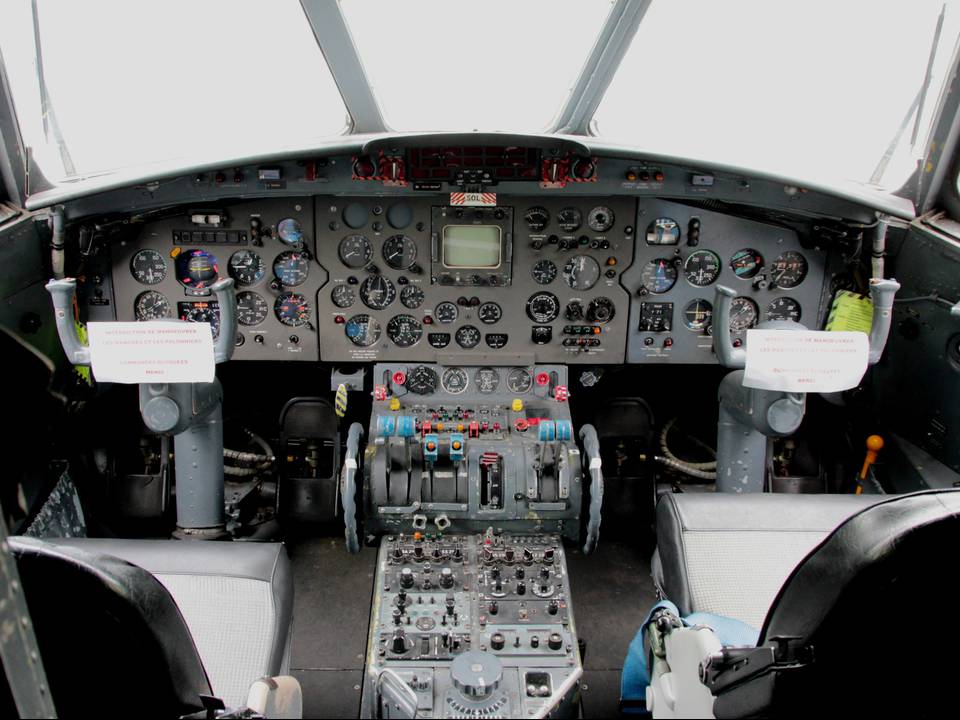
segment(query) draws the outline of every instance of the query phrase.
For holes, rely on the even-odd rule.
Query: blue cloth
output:
[[[646,714],[645,703],[646,689],[649,684],[649,667],[647,653],[644,646],[645,631],[655,613],[662,608],[679,617],[679,609],[672,603],[665,600],[657,603],[653,606],[629,646],[621,678],[621,702],[626,704],[622,708],[623,713],[636,714]],[[681,619],[685,626],[708,626],[714,631],[723,646],[755,646],[759,638],[758,630],[738,620],[714,614],[697,612],[689,615]]]

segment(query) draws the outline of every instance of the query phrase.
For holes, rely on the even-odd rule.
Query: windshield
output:
[[[644,151],[724,163],[819,181],[848,180],[896,189],[906,180],[920,159],[960,29],[957,3],[923,0],[901,3],[765,0],[652,0],[588,127],[600,141]],[[39,83],[31,0],[7,0],[0,29],[0,42],[24,139],[44,173],[53,181],[164,161],[188,164],[319,145],[350,130],[349,110],[334,81],[340,58],[324,54],[298,0],[167,0],[161,3],[138,0],[36,0],[44,89]],[[595,45],[599,46],[614,3],[609,0],[417,0],[341,0],[339,6],[356,49],[368,83],[388,131],[473,131],[550,132]]]

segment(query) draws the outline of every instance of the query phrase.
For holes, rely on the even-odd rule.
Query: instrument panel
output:
[[[214,210],[194,210],[146,224],[138,239],[113,249],[113,274],[117,320],[173,318],[210,323],[217,334],[220,314],[209,288],[219,277],[231,276],[236,282],[239,328],[235,359],[286,359],[343,362],[438,362],[476,366],[531,363],[604,364],[659,362],[712,363],[713,299],[717,283],[737,288],[732,327],[738,342],[744,341],[746,330],[767,319],[793,320],[819,327],[827,254],[819,248],[804,248],[793,230],[666,200],[576,195],[500,197],[498,204],[481,207],[452,206],[450,194],[325,196],[249,201]]]

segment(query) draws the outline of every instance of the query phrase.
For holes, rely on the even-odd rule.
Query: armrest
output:
[[[298,720],[303,717],[302,696],[302,689],[297,679],[291,676],[262,677],[252,684],[248,694],[247,703],[247,709],[266,718],[289,719]]]

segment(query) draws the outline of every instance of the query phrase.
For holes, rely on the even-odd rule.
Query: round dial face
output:
[[[299,221],[293,218],[285,218],[278,223],[277,228],[277,234],[281,241],[289,245],[299,245],[303,240],[303,232]]]
[[[756,325],[758,321],[759,312],[756,304],[752,299],[745,297],[735,297],[731,303],[730,324],[730,330],[737,332],[746,330]]]
[[[213,337],[217,338],[219,334],[220,324],[220,318],[219,311],[210,304],[211,303],[189,303],[185,308],[181,305],[182,310],[181,315],[181,319],[191,322],[204,323],[209,324],[212,330]]]
[[[699,332],[703,332],[711,323],[713,309],[711,303],[703,299],[695,299],[687,305],[683,312],[683,320],[684,324],[688,329]]]
[[[540,232],[544,230],[548,224],[550,217],[548,211],[542,207],[537,206],[528,209],[524,215],[524,219],[530,232]]]
[[[470,349],[475,347],[480,343],[481,335],[479,329],[471,325],[466,325],[461,327],[456,331],[455,338],[458,345],[465,349]]]
[[[756,250],[749,248],[745,248],[735,252],[730,261],[730,265],[737,277],[747,279],[751,278],[757,275],[762,268],[764,260],[761,254]]]
[[[581,212],[577,209],[572,207],[568,207],[561,210],[558,214],[557,221],[560,228],[566,232],[573,232],[579,229],[582,223],[582,217]]]
[[[408,375],[405,386],[411,393],[422,395],[434,393],[438,386],[439,380],[436,371],[429,367],[421,365],[417,367]]]
[[[356,300],[356,294],[353,287],[345,284],[339,284],[332,289],[331,294],[331,300],[336,307],[341,308],[347,308],[352,306]]]
[[[349,340],[354,344],[358,346],[365,347],[371,346],[379,340],[382,331],[380,323],[375,319],[366,314],[359,314],[350,318],[344,325],[344,331]]]
[[[199,249],[192,249],[181,252],[177,257],[175,262],[177,279],[185,287],[198,290],[207,288],[215,282],[219,275],[219,270],[217,258],[209,252]]]
[[[531,296],[528,300],[526,306],[526,312],[529,318],[535,322],[541,324],[551,322],[558,316],[560,309],[560,304],[558,298],[551,293],[545,292],[540,292]]]
[[[495,392],[499,385],[500,378],[498,373],[494,368],[488,367],[483,367],[478,370],[476,376],[475,381],[478,392],[482,394],[489,394]]]
[[[396,289],[393,283],[387,278],[378,274],[374,274],[367,277],[360,286],[360,297],[364,304],[372,309],[381,310],[390,305],[396,298]]]
[[[266,301],[262,296],[255,292],[249,291],[245,291],[237,294],[237,321],[240,325],[247,326],[251,326],[258,325],[266,319],[268,312],[268,305]]]
[[[799,285],[804,279],[808,270],[808,264],[805,258],[801,253],[794,251],[786,251],[777,257],[770,270],[770,276],[771,284],[779,288],[790,289]]]
[[[453,302],[442,302],[437,305],[434,311],[434,316],[437,321],[441,323],[453,323],[457,318],[459,313],[458,308]]]
[[[569,259],[564,266],[564,277],[568,286],[574,290],[585,291],[593,287],[600,278],[601,272],[599,263],[592,257],[585,255],[578,255]]]
[[[372,246],[369,240],[363,234],[353,234],[345,237],[340,241],[338,248],[338,255],[342,263],[350,268],[358,269],[365,266],[370,262],[373,252]]]
[[[298,251],[284,251],[274,260],[273,269],[275,275],[283,285],[290,287],[297,286],[306,281],[309,271],[309,257],[306,253]]]
[[[699,250],[692,253],[685,261],[683,267],[685,278],[692,285],[699,287],[706,287],[718,279],[721,269],[721,261],[718,255],[709,250]]]
[[[485,302],[478,309],[477,316],[482,323],[487,324],[496,324],[502,317],[502,308],[496,302]]]
[[[508,388],[511,392],[520,394],[528,392],[532,386],[533,380],[531,375],[525,368],[514,368],[509,373],[507,379],[507,384]]]
[[[156,285],[165,279],[167,270],[166,260],[158,251],[150,249],[144,249],[137,252],[131,260],[130,266],[132,275],[138,282],[148,285]]]
[[[538,261],[531,267],[531,272],[532,276],[537,283],[543,285],[548,285],[555,279],[558,273],[558,269],[555,263],[550,260],[543,259]]]
[[[235,252],[231,257],[228,263],[229,274],[235,280],[238,285],[252,285],[263,279],[265,272],[264,261],[256,251],[246,249]]]
[[[609,207],[600,206],[592,209],[588,215],[588,225],[590,229],[596,232],[607,232],[613,227],[615,219],[614,213]]]
[[[396,346],[403,348],[409,347],[417,343],[420,339],[422,335],[422,327],[419,321],[411,315],[405,314],[401,314],[393,317],[387,324],[387,335],[393,341]]]
[[[680,228],[677,222],[671,218],[664,217],[654,219],[648,226],[646,236],[646,242],[650,245],[674,245],[678,244],[681,236]]]
[[[170,318],[172,315],[172,309],[170,303],[164,295],[156,291],[150,290],[138,295],[135,301],[135,316],[136,320],[140,321]]]
[[[786,297],[777,297],[768,304],[766,311],[766,318],[769,320],[775,320],[799,322],[801,318],[801,304],[792,298]]]
[[[668,258],[655,258],[647,263],[644,267],[641,276],[642,286],[652,293],[661,294],[670,290],[676,282],[678,276],[677,269],[672,260]]]
[[[304,325],[308,323],[310,319],[310,307],[304,295],[297,293],[283,293],[276,298],[274,305],[274,311],[277,318],[280,322],[286,325],[295,327]]]
[[[615,312],[615,306],[612,300],[603,296],[592,299],[589,303],[586,310],[586,318],[589,322],[606,323],[613,319]]]
[[[410,309],[415,309],[421,306],[425,298],[425,293],[419,286],[413,285],[406,285],[400,293],[400,300],[403,305]]]
[[[409,268],[416,259],[417,253],[417,249],[413,240],[406,236],[401,234],[397,234],[390,237],[385,240],[382,248],[382,253],[385,261],[391,268],[401,270]]]
[[[444,370],[440,380],[442,389],[446,392],[452,394],[459,394],[465,391],[469,383],[469,377],[465,369],[458,367],[451,367]]]

